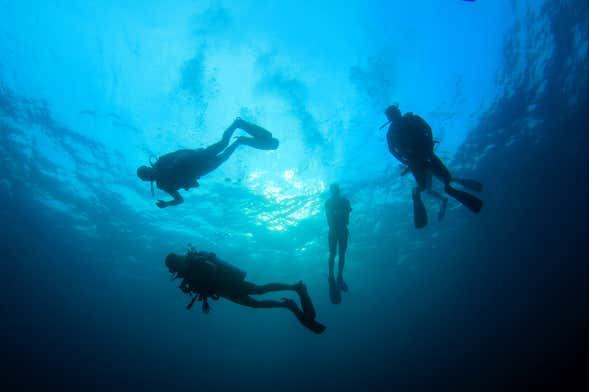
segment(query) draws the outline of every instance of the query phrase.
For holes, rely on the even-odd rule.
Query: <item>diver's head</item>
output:
[[[183,272],[186,267],[186,263],[185,258],[186,257],[177,255],[174,253],[169,253],[165,259],[165,263],[169,270],[169,272],[173,274],[176,273]]]
[[[389,121],[394,122],[398,121],[402,116],[398,104],[394,104],[386,108],[385,113],[386,116]]]
[[[333,196],[338,196],[340,193],[340,189],[338,184],[335,183],[330,186],[330,191]]]
[[[155,175],[155,170],[154,168],[143,165],[144,166],[140,166],[137,170],[137,175],[141,180],[146,181],[154,181],[156,180]]]

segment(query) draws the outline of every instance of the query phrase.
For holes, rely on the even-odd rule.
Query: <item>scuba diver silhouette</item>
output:
[[[141,180],[151,182],[151,189],[153,195],[153,182],[155,182],[158,188],[168,193],[174,199],[169,201],[159,200],[155,203],[159,208],[163,208],[180,204],[184,201],[178,190],[183,189],[187,190],[200,186],[198,179],[214,170],[227,160],[240,144],[263,150],[274,150],[278,148],[279,142],[269,131],[257,125],[246,122],[238,117],[225,131],[220,141],[206,148],[190,149],[183,149],[163,155],[149,167],[144,165],[137,168],[137,175]],[[242,129],[253,137],[239,136],[233,143],[229,144],[232,135],[236,129]]]
[[[341,291],[348,292],[348,287],[343,278],[343,272],[348,241],[349,233],[347,226],[349,222],[349,215],[352,209],[349,200],[341,196],[339,186],[335,184],[330,185],[331,197],[325,202],[325,212],[329,229],[328,237],[329,251],[329,261],[328,259],[329,274],[330,298],[332,303],[336,304],[341,302]],[[339,250],[337,285],[334,277],[334,267],[336,254]]]
[[[205,314],[210,312],[209,298],[216,300],[222,297],[240,305],[255,308],[285,308],[292,312],[302,325],[315,333],[320,334],[325,330],[325,326],[315,320],[316,312],[306,287],[302,280],[294,284],[273,283],[258,285],[245,281],[246,272],[218,258],[214,253],[198,251],[190,247],[187,254],[183,256],[171,253],[164,259],[173,280],[179,278],[183,279],[179,287],[183,292],[193,296],[186,309],[191,308],[196,300],[202,301],[202,310]],[[293,299],[284,298],[280,301],[272,300],[256,300],[250,295],[259,295],[275,291],[295,291],[298,295],[301,303],[302,311]]]
[[[475,180],[453,178],[449,171],[439,158],[434,153],[434,142],[431,127],[420,117],[409,112],[402,115],[397,105],[391,105],[384,111],[389,121],[381,126],[381,128],[388,124],[387,140],[389,152],[411,171],[417,183],[412,193],[414,212],[414,223],[416,228],[424,228],[427,224],[427,214],[420,196],[421,192],[431,187],[431,179],[428,187],[428,177],[435,176],[443,182],[445,193],[454,198],[470,210],[478,214],[484,204],[480,199],[466,192],[456,189],[449,184],[452,182],[457,183],[471,190],[478,192],[482,191],[482,184]]]

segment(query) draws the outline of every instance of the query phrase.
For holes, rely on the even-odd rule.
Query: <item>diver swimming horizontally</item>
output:
[[[428,186],[428,177],[435,176],[443,182],[445,193],[454,198],[470,210],[478,214],[484,204],[480,199],[466,192],[456,189],[450,185],[451,182],[459,184],[471,190],[478,192],[482,191],[482,184],[475,180],[453,178],[448,170],[442,162],[434,153],[434,142],[431,127],[420,117],[409,112],[402,115],[397,105],[391,105],[384,111],[390,123],[387,134],[388,151],[411,171],[417,183],[412,193],[414,212],[414,221],[416,229],[427,226],[427,214],[420,195],[423,190],[431,189],[431,179]]]
[[[316,312],[305,284],[301,281],[294,284],[273,283],[262,285],[256,285],[245,280],[246,272],[220,259],[213,253],[190,249],[185,256],[170,253],[165,259],[165,263],[172,275],[173,280],[181,277],[182,281],[179,287],[182,291],[193,296],[186,309],[191,308],[196,300],[202,301],[202,310],[205,314],[210,312],[209,298],[216,300],[222,297],[240,305],[255,308],[285,308],[292,312],[302,325],[320,335],[326,327],[315,320]],[[250,295],[259,295],[276,291],[293,291],[298,294],[302,309],[291,299],[284,298],[280,301],[272,300],[256,300]]]
[[[198,179],[214,170],[227,160],[240,144],[263,150],[274,150],[278,148],[279,142],[270,132],[259,126],[237,118],[225,131],[220,141],[206,148],[192,149],[183,149],[163,155],[149,167],[144,165],[137,169],[137,175],[141,180],[151,182],[153,191],[153,181],[157,187],[172,196],[173,200],[166,201],[159,200],[155,203],[159,208],[163,208],[180,204],[184,201],[178,190],[183,189],[188,190],[199,186]],[[240,136],[234,142],[229,144],[231,138],[236,129],[241,129],[250,134],[252,137]]]
[[[325,203],[325,212],[329,229],[328,237],[329,253],[328,268],[329,266],[329,274],[330,298],[332,303],[336,304],[341,302],[341,291],[348,292],[348,287],[343,278],[343,272],[345,261],[345,255],[347,248],[349,233],[347,226],[349,222],[349,215],[352,209],[349,200],[341,195],[339,186],[333,183],[330,188],[331,196]],[[336,253],[339,253],[337,282],[334,277],[334,268]]]

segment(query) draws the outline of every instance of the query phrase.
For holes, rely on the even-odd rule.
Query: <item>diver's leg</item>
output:
[[[221,140],[218,142],[208,147],[204,150],[207,154],[216,155],[222,152],[229,144],[231,138],[234,132],[238,127],[239,122],[236,119],[224,132]]]
[[[425,183],[425,188],[428,192],[432,191],[432,178],[433,176],[431,170],[427,170],[426,172]]]
[[[343,279],[343,273],[345,262],[345,255],[347,250],[348,238],[349,234],[347,228],[339,235],[338,241],[339,245],[338,273],[337,281],[338,285],[342,291],[347,292],[349,288]]]
[[[458,201],[473,212],[480,212],[483,202],[478,198],[466,192],[453,188],[450,184],[451,176],[448,170],[437,156],[434,155],[430,162],[432,172],[445,183],[444,191],[449,195]]]
[[[429,168],[434,175],[442,181],[445,185],[449,184],[452,178],[450,172],[440,159],[434,154],[430,158],[429,164]]]
[[[255,308],[289,308],[285,301],[267,300],[257,300],[247,295],[241,296],[235,296],[227,297],[230,301],[245,306]]]
[[[293,284],[271,283],[262,285],[258,285],[248,282],[244,282],[247,284],[244,286],[245,292],[249,295],[259,295],[264,294],[269,292],[280,291],[298,291],[298,284]]]
[[[247,295],[259,295],[276,291],[295,291],[299,296],[303,310],[303,312],[307,318],[314,319],[315,317],[315,310],[310,298],[305,284],[301,281],[293,285],[278,283],[273,283],[262,285],[258,285],[248,282],[243,282],[242,286],[239,290],[240,292],[247,293]]]
[[[341,297],[340,290],[336,283],[334,275],[334,267],[338,241],[337,236],[335,230],[330,228],[328,236],[329,254],[328,264],[329,272],[328,280],[329,286],[329,293],[330,299],[332,303],[337,304],[341,302]]]
[[[420,164],[418,165],[411,165],[411,170],[413,175],[415,179],[418,184],[418,186],[414,188],[412,193],[414,212],[414,223],[416,228],[424,228],[427,224],[427,213],[424,205],[420,195],[422,191],[426,189],[427,181],[427,170],[425,165]]]
[[[241,143],[238,139],[226,148],[219,154],[214,154],[210,153],[203,156],[202,160],[200,163],[201,169],[202,167],[200,176],[203,176],[215,170],[229,158],[241,144]]]
[[[334,266],[336,254],[337,244],[337,236],[335,232],[335,230],[330,229],[329,232],[328,236],[329,254],[328,264],[329,270],[329,275],[330,279],[334,279]]]

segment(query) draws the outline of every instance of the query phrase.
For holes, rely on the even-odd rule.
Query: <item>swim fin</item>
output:
[[[316,317],[316,312],[309,295],[307,289],[306,285],[301,282],[300,281],[297,288],[297,292],[299,295],[303,312],[308,318],[313,319]]]
[[[272,138],[272,134],[267,130],[257,125],[248,122],[239,118],[236,121],[236,126],[241,129],[245,131],[252,136],[256,138],[262,138],[267,139]]]
[[[243,130],[253,137],[253,138],[242,137],[238,138],[242,144],[245,144],[258,149],[267,150],[274,150],[278,148],[279,142],[276,138],[273,138],[272,134],[267,130],[257,125],[250,123],[239,118],[235,119],[235,125],[239,128]]]
[[[483,188],[483,184],[480,182],[475,180],[469,179],[465,179],[453,178],[451,181],[459,184],[470,190],[477,192],[482,192]]]
[[[239,136],[237,139],[241,145],[247,145],[254,148],[262,150],[276,150],[279,145],[279,141],[275,138],[272,137],[268,138],[262,138]]]
[[[317,334],[319,334],[323,333],[326,328],[323,324],[320,323],[313,319],[310,319],[304,316],[305,315],[301,312],[297,313],[295,313],[295,315],[301,324],[302,324],[307,328],[313,332]]]
[[[416,228],[424,228],[427,224],[427,213],[424,205],[419,193],[415,189],[412,196],[413,197],[414,217],[414,223]]]
[[[473,212],[477,213],[481,210],[483,203],[480,199],[466,192],[458,190],[448,185],[444,188],[446,193],[451,196]]]
[[[333,304],[337,304],[341,303],[341,293],[339,288],[336,283],[334,278],[333,277],[329,277],[328,279],[329,283],[329,293],[330,299]]]
[[[291,299],[283,298],[282,300],[293,313],[297,318],[301,324],[310,330],[315,333],[320,334],[327,328],[320,323],[306,316],[298,307],[295,302]]]
[[[337,284],[339,289],[344,292],[348,292],[348,287],[346,283],[341,275],[339,275],[337,279]]]

